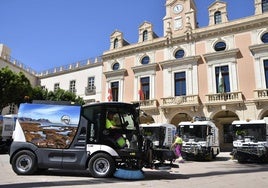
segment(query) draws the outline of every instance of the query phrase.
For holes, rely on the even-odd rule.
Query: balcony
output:
[[[206,101],[208,101],[204,104],[208,106],[213,105],[219,105],[234,104],[238,104],[243,103],[243,101],[242,92],[230,92],[226,93],[222,93],[210,94],[206,95]]]
[[[161,98],[162,102],[162,103],[161,107],[164,108],[182,107],[194,107],[199,105],[199,96],[197,95],[188,95],[186,96],[181,96],[171,97]]]
[[[136,101],[132,101],[132,103],[139,103],[140,105],[140,109],[145,110],[156,110],[158,108],[159,104],[157,100],[155,99],[151,99],[153,100],[144,100]]]
[[[96,93],[96,87],[94,86],[90,87],[85,87],[85,94],[86,96],[91,95],[95,95]]]
[[[261,102],[268,101],[268,89],[257,89],[255,90],[254,91],[254,101],[259,102]]]

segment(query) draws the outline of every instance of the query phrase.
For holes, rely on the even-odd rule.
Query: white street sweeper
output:
[[[268,162],[268,119],[264,118],[263,120],[253,120],[239,121],[235,121],[232,123],[233,133],[233,150],[231,154],[233,155],[233,158],[238,160],[238,162],[247,162],[251,161],[258,162]]]
[[[147,138],[141,132],[139,125],[139,118],[140,114],[139,105],[135,104],[116,102],[109,102],[88,104],[83,106],[67,104],[57,104],[53,102],[36,101],[38,102],[21,104],[19,108],[15,131],[13,133],[13,141],[10,150],[10,162],[15,173],[19,175],[25,175],[32,174],[41,169],[57,168],[62,169],[88,169],[89,173],[94,177],[109,177],[113,175],[120,178],[127,179],[140,179],[144,177],[142,168],[146,168],[161,169],[173,166],[172,161],[175,156],[173,152],[159,149],[160,145],[164,147],[165,138],[162,137],[164,129],[160,129],[158,141]],[[108,119],[108,114],[114,115],[112,120]],[[159,147],[153,147],[157,141]]]
[[[180,135],[183,140],[182,153],[183,158],[186,159],[209,160],[211,160],[215,158],[219,153],[220,152],[219,141],[218,129],[215,124],[211,121],[204,117],[195,117],[192,121],[188,121],[179,123],[178,130],[178,131]]]

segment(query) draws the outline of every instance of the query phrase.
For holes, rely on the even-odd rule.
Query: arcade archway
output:
[[[233,138],[232,127],[231,125],[234,120],[239,120],[238,115],[235,113],[231,111],[227,110],[223,111],[221,111],[216,113],[212,118],[214,121],[219,130],[219,139],[220,147],[221,151],[232,151],[232,146]]]
[[[180,113],[176,114],[171,120],[170,123],[176,126],[178,126],[179,123],[183,121],[191,121],[192,119],[192,117],[185,113]]]

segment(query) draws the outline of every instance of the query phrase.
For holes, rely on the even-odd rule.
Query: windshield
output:
[[[143,127],[142,130],[142,134],[146,137],[150,139],[152,141],[158,141],[159,139],[160,131],[160,127]]]
[[[179,129],[180,129],[180,133],[184,141],[188,141],[190,139],[195,139],[195,141],[206,141],[207,131],[207,125],[181,125]]]
[[[255,140],[256,141],[266,141],[266,124],[235,124],[237,125],[233,125],[233,128],[234,140],[239,140],[246,138],[250,138]]]

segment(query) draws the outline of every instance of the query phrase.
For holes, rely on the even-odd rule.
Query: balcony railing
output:
[[[132,103],[138,103],[140,104],[140,108],[144,110],[150,110],[158,108],[158,101],[155,99],[151,99],[153,100],[144,100],[136,101],[132,101]]]
[[[199,104],[199,99],[198,95],[186,95],[188,96],[183,96],[169,97],[161,98],[162,102],[162,107],[170,107],[187,106],[195,106]]]
[[[95,95],[96,93],[96,87],[94,86],[90,87],[85,87],[85,95]]]
[[[254,96],[255,100],[268,100],[268,89],[258,89],[254,90]]]
[[[206,95],[206,103],[207,105],[212,104],[227,104],[238,103],[243,102],[242,93],[243,92],[230,92],[226,93],[222,93],[210,94]]]

